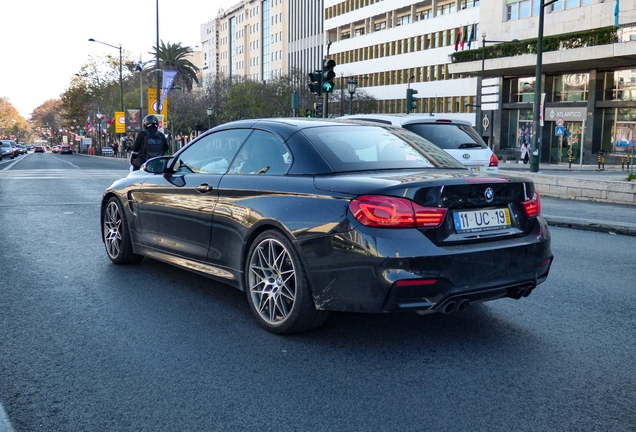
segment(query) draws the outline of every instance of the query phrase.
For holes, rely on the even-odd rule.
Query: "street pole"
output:
[[[485,52],[486,36],[484,32],[482,35],[482,56],[481,73],[481,77],[480,82],[478,86],[477,99],[477,111],[476,120],[478,133],[481,138],[483,134],[483,126],[482,111],[481,107],[482,103],[482,89],[484,77],[485,63]]]
[[[156,113],[159,114],[161,113],[160,102],[160,71],[159,66],[160,68],[159,59],[159,2],[160,1],[156,0],[156,55],[155,60],[156,66],[155,64],[156,70]]]
[[[533,139],[530,157],[530,172],[539,172],[541,139],[541,127],[540,123],[541,111],[542,83],[542,64],[543,42],[544,18],[544,8],[554,3],[558,0],[549,0],[546,4],[544,0],[540,0],[540,10],[538,28],[537,49],[537,53],[535,77],[535,87],[533,113]]]
[[[143,117],[143,66],[142,69],[139,71],[140,75],[140,119],[143,119],[144,115]]]
[[[124,113],[124,106],[123,87],[123,82],[122,65],[123,61],[122,60],[122,47],[120,43],[119,48],[119,71],[120,93],[120,111]]]
[[[123,86],[123,76],[122,69],[123,65],[122,54],[122,45],[117,46],[95,40],[94,38],[89,38],[88,41],[95,42],[114,48],[119,50],[119,73],[120,95],[120,111],[124,113],[124,107]]]

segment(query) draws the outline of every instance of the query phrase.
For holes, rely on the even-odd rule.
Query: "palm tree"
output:
[[[193,82],[198,83],[197,73],[199,70],[191,61],[187,59],[193,52],[192,47],[183,47],[180,43],[174,44],[161,42],[158,51],[160,63],[158,67],[162,70],[176,70],[177,74],[174,85],[178,84],[187,91],[191,91],[193,86]],[[149,53],[156,56],[157,47],[153,46],[154,51]]]

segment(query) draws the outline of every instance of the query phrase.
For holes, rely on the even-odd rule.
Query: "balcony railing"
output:
[[[543,52],[554,51],[612,44],[616,43],[622,40],[625,41],[626,30],[636,30],[636,23],[631,24],[625,24],[618,27],[608,27],[580,32],[543,37]],[[452,63],[462,63],[482,60],[482,54],[487,59],[502,58],[537,53],[537,38],[533,39],[515,42],[508,42],[485,47],[485,52],[482,52],[482,47],[475,49],[466,51],[456,52],[450,56]]]

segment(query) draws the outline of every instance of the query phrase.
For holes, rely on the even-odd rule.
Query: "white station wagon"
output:
[[[499,162],[497,157],[474,129],[470,122],[466,121],[421,114],[359,114],[345,117],[346,119],[370,121],[399,126],[409,130],[424,138],[442,149],[470,170],[479,172],[498,173],[499,169]]]

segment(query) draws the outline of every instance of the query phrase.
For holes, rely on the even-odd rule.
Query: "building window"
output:
[[[564,9],[563,0],[559,0],[552,4],[552,11],[560,11]]]
[[[401,17],[398,17],[397,22],[397,26],[409,24],[410,22],[410,15],[405,15]]]
[[[383,30],[386,29],[386,21],[381,21],[383,22],[376,22],[374,25],[374,30],[377,31]]]
[[[432,9],[428,9],[426,10],[417,12],[415,18],[416,21],[424,20],[426,19],[430,19],[432,16]]]
[[[588,101],[588,96],[589,74],[585,73],[583,74],[571,74],[561,75],[554,77],[554,88],[553,101],[558,102],[565,102]]]
[[[605,94],[604,96],[605,100],[624,101],[636,101],[636,70],[618,70],[620,71],[608,72],[605,75]]]

